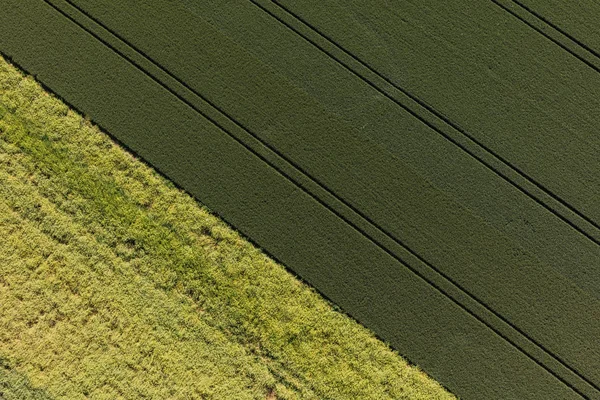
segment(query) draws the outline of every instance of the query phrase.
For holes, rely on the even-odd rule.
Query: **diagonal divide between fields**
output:
[[[462,291],[463,291],[463,298],[465,293],[471,300],[479,301],[481,305],[483,305],[485,311],[492,314],[493,316],[492,320],[495,317],[496,320],[500,319],[504,324],[509,326],[509,332],[511,327],[514,334],[515,331],[520,333],[521,335],[525,336],[526,341],[527,341],[531,342],[528,344],[534,343],[535,346],[540,347],[543,351],[547,351],[544,347],[539,345],[539,344],[534,341],[532,341],[530,337],[529,337],[517,328],[513,326],[510,322],[503,318],[502,316],[490,309],[482,302],[472,295],[467,291],[463,288],[458,285],[442,273],[436,268],[421,257],[410,249],[406,247],[400,242],[395,239],[388,233],[387,233],[378,226],[368,219],[368,217],[365,217],[359,210],[353,209],[354,212],[357,213],[371,225],[374,225],[375,228],[381,232],[385,233],[387,236],[396,241],[396,244],[403,246],[407,249],[409,253],[412,253],[413,257],[416,257],[420,262],[425,264],[439,274],[441,274],[446,281],[444,286],[447,286],[448,281],[449,282],[455,287]],[[553,357],[561,364],[562,360],[551,353],[549,354]],[[573,373],[577,374],[576,370],[570,369],[570,372]],[[364,230],[363,230],[359,228],[360,232],[364,234]],[[564,365],[568,368],[567,369],[571,368],[567,365]],[[334,193],[329,192],[330,196]],[[579,377],[585,380],[585,377]],[[510,342],[514,344],[514,340]],[[492,328],[493,329],[498,333],[496,329]],[[160,68],[164,70],[163,66]],[[372,238],[371,236],[367,236],[367,237]],[[356,225],[352,224],[352,225],[356,227]],[[542,360],[545,357],[541,357]],[[346,217],[344,219],[347,221]],[[486,318],[489,319],[489,316]],[[148,57],[146,56],[144,55],[144,57]],[[497,325],[498,321],[496,321]],[[247,129],[244,130],[248,131]],[[322,184],[321,187],[323,187]]]
[[[444,131],[452,127],[433,115],[425,113],[423,118],[419,113],[419,104],[416,105],[417,112],[408,107],[397,99],[399,98],[411,105],[411,94],[404,96],[402,92],[395,92],[386,86],[396,85],[377,75],[377,71],[372,70],[374,78],[366,78],[366,74],[361,74],[360,67],[370,69],[369,65],[352,66],[354,61],[361,63],[356,57],[309,27],[305,32],[301,32],[303,23],[299,24],[300,28],[294,27],[294,23],[286,22],[285,15],[290,16],[294,21],[299,22],[294,15],[286,12],[276,15],[276,8],[268,9],[268,5],[274,2],[263,0],[249,0],[292,31],[302,37],[308,42],[339,63],[349,71],[407,111],[412,115],[477,161],[518,190],[556,216],[561,222],[565,223],[596,245],[599,243],[594,234],[598,233],[594,222],[590,220],[552,193],[547,193],[531,183],[517,171],[512,170],[508,165],[502,163],[501,156],[498,164],[494,165],[494,157],[487,161],[485,151],[480,155],[476,154],[477,149],[469,150],[469,143],[464,141],[464,136],[452,137],[453,133],[461,133],[454,130]],[[571,218],[587,226],[587,232],[574,224]],[[551,204],[556,196],[555,206],[561,211],[557,212],[545,203],[549,201]],[[342,60],[344,53],[350,57],[346,60]],[[335,54],[336,49],[342,51],[342,55]],[[383,82],[373,83],[379,78]],[[520,184],[518,178],[522,178]],[[592,292],[598,292],[595,288]],[[330,45],[329,49],[324,48]],[[316,43],[321,39],[321,43]],[[400,86],[398,90],[403,90]],[[465,185],[464,181],[460,183]]]
[[[140,67],[141,61],[132,61],[132,55],[128,56],[90,30],[76,20],[73,21],[123,57],[129,60],[141,70],[150,75],[168,90],[175,94],[193,109],[206,117],[209,114],[193,104],[194,100],[187,100],[190,94],[199,98],[204,105],[214,109],[247,135],[231,134],[236,128],[225,129],[226,122],[215,122],[212,117],[208,117],[219,127],[242,143],[269,165],[311,195],[320,203],[393,257],[402,263],[414,273],[468,312],[497,334],[538,363],[566,384],[577,390],[570,382],[580,380],[595,388],[594,384],[554,354],[503,317],[408,247],[357,209],[346,203],[318,181],[258,137],[217,106],[206,99],[199,93],[142,52],[115,32],[110,30],[74,4],[65,0],[95,23],[99,27],[122,43],[138,57],[150,62],[161,71],[147,72],[152,66]],[[50,4],[62,13],[69,10],[62,10],[53,0],[48,0]],[[171,89],[174,84],[183,87],[178,90]],[[165,85],[164,80],[173,81],[170,85]],[[179,94],[182,90],[185,94],[183,99]],[[65,14],[69,19],[77,16]],[[163,78],[155,78],[162,73]],[[263,157],[264,148],[268,149]],[[255,142],[248,145],[248,141]]]
[[[592,238],[588,236],[589,238],[593,240],[597,243],[597,241]],[[588,219],[592,224],[594,222]],[[252,1],[254,2],[252,3],[257,3],[253,0]],[[566,221],[566,222],[571,223],[570,221]],[[275,1],[275,3],[280,3],[276,1]],[[303,22],[306,22],[304,19]],[[268,3],[270,2],[266,2],[264,3]],[[567,205],[569,204],[563,203]],[[353,56],[352,54],[349,55]],[[579,215],[583,216],[582,214]],[[297,17],[297,15],[294,16]],[[312,27],[313,29],[315,28],[313,27]],[[293,27],[292,29],[294,29]]]
[[[352,63],[350,62],[346,63],[338,58],[338,57],[329,50],[323,48],[323,46],[315,42],[319,40],[318,39],[307,37],[311,34],[306,35],[301,32],[297,29],[291,24],[287,22],[282,19],[281,15],[276,15],[271,11],[267,10],[268,5],[273,3],[272,1],[260,0],[258,4],[256,0],[249,0],[254,4],[258,6],[261,9],[266,12],[292,31],[297,34],[303,38],[308,42],[332,58],[349,71],[368,84],[372,87],[379,90],[384,95],[388,96],[384,89],[379,88],[367,79],[362,76],[357,72],[347,65]],[[435,126],[431,125],[431,123],[425,119],[423,119],[415,112],[409,109],[407,109],[405,105],[400,103],[389,95],[389,99],[393,101],[399,106],[403,108],[411,114],[430,127],[438,133],[447,138],[451,142],[456,144],[457,143],[451,138],[450,138],[443,132],[444,127],[439,128]],[[531,195],[526,192],[522,193],[527,194],[529,198],[533,198],[533,200],[545,207],[548,211],[553,212],[553,211],[543,204],[536,197]],[[578,228],[573,226],[572,222],[565,218],[559,215],[554,214],[563,222],[565,222],[577,230]],[[596,239],[590,235],[580,230],[579,232],[596,244],[598,243]],[[494,167],[490,167],[491,172],[492,171],[497,174],[511,184],[510,180],[497,171]],[[569,214],[568,208],[572,206],[565,203],[565,207],[567,207],[566,213]],[[325,39],[326,42],[334,46],[338,46],[334,43],[330,43],[329,39]],[[485,164],[478,156],[474,156],[475,159]],[[594,222],[590,221],[592,231],[596,228],[593,226]],[[577,218],[577,212],[579,211],[573,209],[576,220]],[[241,42],[243,38],[239,36],[235,39]],[[350,57],[356,57],[349,53],[343,49]],[[516,184],[517,189],[522,191],[518,184]],[[227,30],[223,28],[224,31],[231,33],[231,30]],[[558,199],[559,202],[565,202],[561,199]],[[248,41],[244,42],[247,47]],[[307,85],[303,87],[307,90]],[[317,33],[317,37],[321,34]],[[208,9],[203,9],[204,12]],[[377,73],[377,70],[372,72]],[[552,196],[557,196],[555,195],[551,193]],[[198,4],[196,3],[192,2],[192,4]],[[264,3],[263,5],[259,4],[259,3]],[[310,27],[309,31],[313,29]],[[457,145],[462,148],[460,144]],[[584,219],[588,217],[583,216]],[[312,33],[316,33],[313,30]],[[571,217],[574,215],[571,213]],[[281,68],[279,71],[282,72]],[[486,167],[489,167],[487,164]],[[443,131],[438,130],[439,129]]]
[[[35,47],[36,42],[31,42],[27,35],[45,33],[48,27],[55,28],[62,28],[61,32],[63,32],[71,40],[63,40],[57,44],[55,39],[63,39],[52,35],[46,35],[36,38],[41,41],[41,48],[35,48],[38,50],[45,49],[44,45],[49,46],[47,45],[54,46],[58,51],[62,50],[64,51],[62,46],[74,46],[70,51],[66,49],[68,56],[66,57],[72,56],[76,57],[80,55],[78,51],[79,47],[83,47],[87,50],[95,50],[102,54],[100,56],[105,56],[110,59],[110,54],[102,52],[100,47],[96,46],[89,48],[76,40],[74,39],[85,39],[78,37],[71,37],[68,35],[74,33],[72,29],[69,29],[69,26],[64,24],[59,24],[57,20],[43,8],[37,7],[35,3],[32,2],[27,5],[19,4],[17,7],[16,2],[13,7],[9,7],[6,13],[2,15],[5,19],[6,25],[0,25],[0,27],[9,27],[25,35],[19,37],[19,46],[23,44],[20,41],[24,37],[30,46]],[[112,77],[108,77],[108,80],[104,79],[98,81],[98,78],[104,78],[101,73],[99,76],[92,73],[91,76],[86,74],[86,78],[85,83],[89,83],[90,79],[94,83],[104,87],[105,90],[115,90],[116,94],[123,97],[125,102],[122,105],[124,110],[130,110],[126,103],[131,100],[131,92],[135,92],[135,89],[129,90],[137,86],[123,85],[124,81],[113,82]],[[327,253],[331,253],[334,257],[337,255],[343,259],[344,253],[338,254],[337,248],[328,248],[326,238],[320,238],[318,226],[330,224],[327,214],[320,213],[318,209],[314,209],[305,214],[310,220],[314,216],[315,220],[318,221],[318,225],[314,225],[313,228],[317,228],[312,230],[312,235],[317,237],[314,246],[311,251],[311,254],[319,253],[319,249],[324,246]],[[430,300],[429,297],[423,297],[418,294],[419,292],[415,292],[414,291],[412,286],[415,285],[415,290],[419,287],[418,283],[412,281],[412,284],[407,286],[408,292],[414,292],[415,300],[419,299],[421,296],[421,299],[417,301],[417,304],[421,303],[426,306],[431,301],[435,301],[430,304],[432,312],[438,307],[443,306],[443,303],[437,303],[440,301],[439,297],[435,303],[436,296]],[[376,254],[374,254],[366,249],[364,249],[362,245],[355,243],[349,247],[338,242],[337,246],[347,251],[351,254],[353,248],[360,248],[363,252],[366,250],[366,259],[370,259],[370,262],[377,262],[383,264],[387,263]],[[243,183],[243,180],[239,182],[232,188],[229,187],[227,178],[223,182],[219,182],[219,186],[213,189],[217,189],[217,194],[219,190],[227,194],[231,193],[231,190],[241,191],[246,194],[246,187]],[[446,320],[446,315],[452,315],[460,321],[461,319],[460,314],[456,315],[454,309],[448,309],[444,307],[440,307],[446,310],[438,315],[436,317],[442,320]],[[39,71],[44,64],[46,57],[42,56],[42,60],[37,61],[37,64],[41,62],[42,66],[38,64],[36,66],[36,60],[29,59],[25,56],[21,54],[19,58],[25,58],[29,65],[34,64],[33,68]],[[411,343],[414,345],[420,341],[423,337],[427,337],[431,335],[435,329],[430,329],[433,327],[429,327],[429,329],[425,330],[422,335],[412,338]],[[76,58],[72,61],[80,61],[84,63],[84,65],[92,68],[89,72],[94,72],[99,64],[95,63],[96,59],[91,60],[89,66],[86,62],[86,59],[78,59]],[[477,363],[477,351],[480,347],[475,346],[475,349],[467,348],[462,349],[466,355],[472,354],[475,359],[470,361]],[[480,349],[495,353],[496,350],[493,350],[495,347],[493,343],[488,343],[484,339],[485,346]],[[144,123],[145,120],[143,118],[136,122],[138,123],[132,126],[132,130],[135,132],[138,125],[142,125],[139,129],[143,131],[146,127]],[[77,71],[83,67],[79,66],[69,70],[70,74],[70,79],[74,79],[78,78]],[[301,208],[299,203],[303,203],[302,198],[295,197],[292,209]],[[3,46],[5,49],[11,36],[7,35],[7,31],[3,31]],[[224,154],[220,161],[221,161],[221,167],[229,166],[228,161],[227,154]],[[271,185],[270,190],[271,195],[276,195],[279,191],[279,185]],[[454,326],[449,326],[444,329],[446,334],[452,334],[456,327],[457,329],[460,325]],[[503,352],[498,353],[499,359],[494,361],[505,367],[508,366],[503,362]],[[252,169],[251,166],[244,163],[244,157],[239,157],[238,153],[237,163],[243,163],[245,169]],[[77,98],[77,94],[70,93],[64,88],[60,88],[62,93],[68,94],[68,98]],[[527,371],[524,371],[522,367],[518,369],[518,365],[512,365],[510,358],[506,362],[513,367],[517,367],[516,370],[527,375]],[[281,206],[270,211],[270,214],[265,215],[275,214],[280,214],[279,211],[287,209]],[[472,323],[468,320],[464,320],[463,323],[466,328],[470,327],[476,330],[477,326],[472,326]],[[129,76],[135,83],[143,85],[144,80],[134,79],[135,75]],[[173,175],[173,170],[169,170],[162,162],[157,162],[159,167],[164,170],[165,168]],[[353,260],[350,257],[349,260],[352,266],[352,262],[362,264],[356,260],[363,254],[361,253],[356,255],[357,259]],[[108,116],[112,116],[115,114],[122,114],[120,109],[116,109]],[[269,219],[267,218],[261,221],[261,226],[265,225],[269,225]],[[49,83],[56,88],[56,82],[54,82],[50,79],[45,79],[46,83]],[[257,193],[262,194],[267,193],[266,188],[259,188]],[[413,328],[418,331],[419,320],[415,320]],[[202,196],[204,200],[208,200],[209,206],[212,202],[212,199],[207,199],[206,193]],[[559,393],[563,393],[566,397],[570,394],[563,392],[561,388],[556,388]],[[304,225],[304,219],[299,219],[296,217],[299,225]],[[352,232],[350,231],[345,233],[344,237],[348,236],[349,238],[353,236]],[[283,236],[283,232],[278,231],[276,234],[279,239]],[[210,132],[205,132],[204,137],[205,143],[208,138],[209,140],[208,133]],[[203,167],[207,167],[211,166],[210,161],[217,161],[215,160],[208,160],[209,164],[204,164]],[[202,194],[197,189],[193,188],[191,190],[197,194]],[[129,111],[143,111],[143,109],[138,108],[134,108]],[[290,246],[288,242],[288,246],[284,246],[283,249],[294,248],[294,245]],[[212,171],[201,171],[206,175],[210,175]],[[266,216],[255,209],[254,211],[260,216]],[[551,381],[545,383],[552,387],[555,384]],[[49,71],[42,71],[45,78],[48,78],[47,73]],[[11,25],[11,22],[19,21],[19,25]],[[337,230],[344,232],[343,226],[339,226]],[[518,381],[522,378],[517,374],[514,378]],[[56,62],[59,59],[51,59],[49,65],[52,65],[52,61]],[[222,202],[220,205],[221,212],[225,208]],[[35,14],[34,20],[29,21],[27,17],[33,17]],[[107,121],[106,118],[99,118],[104,121],[110,123],[110,119]],[[300,253],[300,259],[308,254]],[[176,180],[181,183],[180,177],[175,176]],[[233,218],[230,212],[229,217],[235,221],[235,214]],[[457,348],[461,348],[461,343],[456,343]],[[28,14],[26,11],[30,12],[34,11],[33,15]],[[243,228],[248,228],[248,221],[246,220],[246,226]],[[168,102],[164,102],[163,107],[168,105]],[[125,75],[126,70],[119,71]],[[235,151],[231,149],[230,150],[235,156]],[[155,157],[153,161],[156,163],[156,154],[154,154]],[[83,106],[86,106],[85,101],[83,101]],[[168,122],[173,122],[171,117]],[[170,146],[165,146],[165,149],[160,150],[165,150]],[[146,92],[145,94],[149,96],[151,94]],[[411,315],[407,315],[409,321]],[[88,56],[96,53],[89,53]],[[104,62],[109,62],[109,60],[104,60]],[[113,67],[119,69],[117,65]],[[163,118],[168,115],[163,114]],[[144,152],[146,156],[148,156],[147,152]],[[204,182],[204,184],[209,184],[209,182]],[[55,55],[53,52],[49,55]],[[117,97],[116,99],[121,99],[121,97]],[[99,117],[107,117],[101,115]],[[176,129],[173,133],[177,133]],[[297,251],[302,249],[294,249]],[[406,277],[410,281],[410,277]],[[489,339],[494,340],[490,336]],[[468,338],[464,338],[468,342]],[[522,386],[520,390],[524,390]],[[53,24],[49,26],[50,22]],[[253,200],[251,197],[249,201]],[[483,389],[485,393],[487,390]],[[80,97],[78,100],[82,100]],[[202,161],[202,158],[198,159]],[[394,315],[394,312],[390,313]],[[40,18],[42,19],[35,19]]]

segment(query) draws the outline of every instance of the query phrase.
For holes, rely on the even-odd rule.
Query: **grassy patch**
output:
[[[0,359],[0,399],[7,400],[51,400],[52,398],[43,390],[31,386],[27,378],[20,374],[13,371],[10,367],[4,360]]]
[[[11,369],[27,377],[32,385],[57,398],[283,398],[393,398],[428,399],[453,397],[418,369],[411,366],[359,324],[346,317],[190,198],[114,143],[108,137],[4,61],[0,62],[0,238],[0,355]]]

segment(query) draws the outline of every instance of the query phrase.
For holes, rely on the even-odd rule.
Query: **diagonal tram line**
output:
[[[600,52],[587,45],[586,44],[552,22],[550,20],[526,5],[520,0],[511,0],[516,4],[552,28],[571,40],[578,45],[593,55],[600,60]],[[574,56],[578,57],[577,55]]]
[[[274,4],[290,16],[305,26],[387,83],[404,94],[469,139],[477,145],[525,178],[550,196],[600,231],[600,225],[586,216],[514,165],[492,150],[440,112],[404,88],[396,84],[367,63],[340,45],[330,37],[277,0],[265,0]],[[387,93],[335,55],[261,4],[256,0],[247,0],[256,6],[338,63],[343,67],[428,126],[464,151],[539,204],[590,240],[600,246],[600,241],[579,227],[566,217],[555,211],[539,199],[498,170],[476,154],[439,129],[414,111]],[[599,392],[600,386],[590,380],[558,356],[517,327],[455,281],[400,242],[389,232],[364,216],[359,210],[358,213],[399,244],[406,248],[442,276],[482,305],[500,319],[554,358]],[[582,59],[570,50],[569,52],[588,64],[586,60]],[[549,39],[563,47],[564,46],[550,37]]]
[[[490,0],[499,7],[542,35],[552,42],[560,47],[564,50],[584,63],[595,71],[600,73],[600,67],[582,57],[566,45],[544,32],[544,31],[528,21],[509,8],[498,0]],[[555,24],[545,17],[526,5],[521,0],[509,0],[525,11],[530,14],[538,20],[547,25],[592,55],[596,58],[600,59],[600,53],[587,45]]]
[[[420,114],[404,104],[361,73],[357,71],[347,62],[309,37],[294,26],[268,9],[257,0],[248,0],[256,6],[317,48],[353,74],[415,117],[497,175],[533,200],[589,240],[600,247],[600,224],[584,214],[524,171],[483,143],[470,133],[439,111],[386,76],[339,44],[335,40],[286,6],[279,0],[265,0],[275,5],[289,16],[303,25],[348,57],[387,84],[404,95],[468,140],[470,144],[490,155],[510,170],[515,173],[587,224],[594,230],[596,234],[592,234],[539,198],[529,190],[518,183],[467,146],[461,143],[433,124]],[[579,59],[596,69],[597,68],[584,59],[571,52]],[[549,39],[563,47],[560,43],[550,37]]]
[[[571,383],[521,346],[496,327],[458,300],[444,288],[399,256],[378,240],[314,193],[304,185],[225,127],[209,115],[145,69],[145,68],[54,4],[55,0],[42,0],[47,4],[136,68],[189,107],[200,114],[245,148],[283,176],[324,207],[353,228],[375,245],[399,262],[417,276],[510,344],[557,379],[584,398],[589,398]],[[266,148],[278,159],[299,172],[340,203],[359,217],[371,227],[396,243],[412,256],[425,265],[454,290],[458,290],[481,306],[489,313],[516,332],[526,340],[528,344],[542,351],[584,382],[600,392],[600,387],[591,381],[561,358],[495,311],[483,301],[474,295],[391,234],[359,210],[333,192],[317,179],[313,177],[302,168],[241,124],[223,110],[202,95],[124,38],[69,0],[61,0],[68,4],[115,38],[180,84],[188,91],[209,105]]]

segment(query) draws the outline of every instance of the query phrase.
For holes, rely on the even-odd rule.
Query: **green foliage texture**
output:
[[[4,60],[0,58],[0,361],[0,398],[12,399],[83,398],[105,399],[132,398],[281,399],[448,399],[454,397],[417,368],[409,365],[400,356],[255,247],[186,194],[112,141],[109,137]]]

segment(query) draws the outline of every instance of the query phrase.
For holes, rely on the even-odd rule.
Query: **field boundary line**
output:
[[[588,217],[516,166],[480,141],[446,116],[384,75],[340,45],[330,37],[282,4],[279,0],[248,0],[331,58],[343,67],[436,132],[524,194],[546,209],[587,239],[600,246],[600,224]],[[300,23],[301,27],[294,26],[291,22],[286,21],[283,16],[270,9],[263,3],[274,4],[290,18]],[[310,33],[301,32],[302,27]]]
[[[398,261],[421,279],[517,349],[561,382],[583,397],[589,398],[576,387],[542,362],[491,323],[486,321],[489,317],[482,317],[459,301],[439,284],[428,277],[433,271],[447,285],[461,296],[466,296],[472,301],[516,332],[526,340],[528,346],[533,346],[568,370],[581,379],[586,380],[578,372],[511,323],[483,302],[456,283],[419,255],[392,236],[377,224],[364,215],[361,211],[348,204],[329,189],[307,173],[302,168],[286,158],[270,145],[258,138],[242,125],[167,70],[127,41],[67,0],[58,0],[67,3],[91,20],[103,30],[109,33],[135,53],[160,70],[197,98],[234,124],[236,128],[252,136],[254,145],[259,144],[263,147],[257,150],[204,111],[174,89],[170,87],[120,50],[85,26],[53,3],[57,0],[42,0],[47,4],[143,73],[189,107],[200,114],[241,145],[299,188],[382,250]],[[365,222],[388,239],[394,242],[413,258],[419,261],[419,268],[415,268],[358,225]],[[361,222],[357,224],[323,200],[310,189],[306,187],[307,184],[312,186],[317,185],[317,190],[326,192],[327,196],[340,206],[358,215]],[[295,169],[294,174],[299,175],[295,178],[285,171],[287,165]],[[285,165],[283,169],[275,164],[283,161]],[[274,157],[276,161],[269,160]]]
[[[394,89],[400,92],[422,108],[428,111],[444,123],[460,133],[487,153],[493,156],[511,170],[515,172],[538,188],[596,229],[600,231],[600,226],[540,184],[492,150],[488,148],[463,129],[441,113],[403,88],[395,84],[388,78],[347,50],[307,21],[286,7],[278,0],[248,0],[273,18],[335,61],[343,67],[415,117],[484,165],[513,186],[549,211],[591,241],[600,246],[600,240],[578,226],[572,221],[553,209],[542,200],[538,198],[517,183],[513,182],[510,178],[460,142],[445,132],[441,128],[398,100],[384,88],[381,88],[366,77],[352,68],[349,64],[318,43],[306,34],[261,3],[266,2],[276,5],[293,19],[306,27],[321,38],[327,43],[348,56],[360,66],[368,70]],[[457,287],[491,312],[538,347],[554,358],[588,385],[600,393],[600,386],[590,380],[558,356],[546,348],[475,296],[465,289],[451,278],[423,259],[421,260]],[[384,229],[375,224],[378,228],[392,239],[398,241]],[[411,252],[413,251],[399,242]]]

